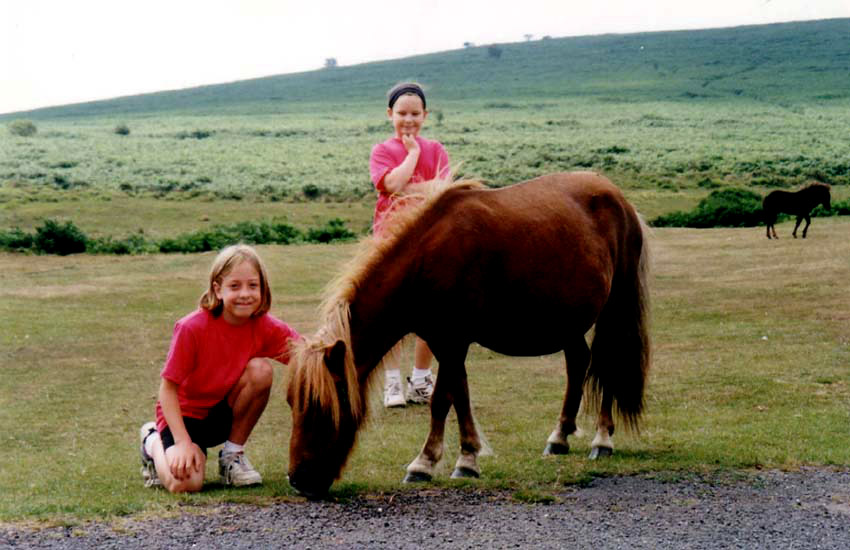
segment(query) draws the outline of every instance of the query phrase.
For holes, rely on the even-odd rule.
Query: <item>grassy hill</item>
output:
[[[370,103],[396,81],[409,78],[427,83],[435,100],[443,101],[533,99],[590,97],[605,101],[642,101],[744,98],[790,104],[844,100],[850,99],[850,18],[706,30],[560,38],[468,48],[407,58],[172,91],[17,113],[35,119],[165,112],[272,113],[313,108],[316,103]]]
[[[0,130],[0,229],[19,227],[30,232],[47,218],[76,222],[89,236],[122,238],[140,233],[160,239],[208,228],[211,224],[266,220],[293,224],[306,231],[338,216],[359,234],[369,227],[375,192],[367,171],[370,147],[392,134],[385,116],[385,90],[401,79],[418,79],[428,87],[430,116],[423,134],[445,143],[458,176],[479,178],[491,186],[503,186],[552,171],[596,169],[612,178],[648,218],[694,207],[715,189],[743,187],[760,194],[777,187],[794,188],[814,179],[832,184],[834,201],[850,198],[850,147],[846,138],[850,118],[850,18],[810,22],[709,30],[565,38],[470,48],[395,60],[45,109],[6,116],[6,126],[16,119],[29,119],[39,128],[31,138]]]

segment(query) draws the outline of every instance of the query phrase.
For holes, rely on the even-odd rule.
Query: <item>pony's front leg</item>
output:
[[[612,456],[613,452],[613,443],[611,438],[614,432],[614,425],[612,412],[613,398],[609,391],[603,391],[602,400],[597,426],[597,432],[591,444],[591,451],[589,458],[593,460],[602,457]]]
[[[458,420],[460,436],[460,453],[451,478],[478,478],[480,474],[480,469],[477,463],[477,458],[481,448],[480,438],[476,428],[471,408],[466,371],[465,366],[461,364],[459,376],[455,377],[453,386],[454,404]]]
[[[441,459],[443,454],[445,421],[452,403],[451,397],[446,390],[446,377],[438,374],[430,404],[431,416],[431,423],[430,430],[425,443],[416,459],[407,466],[407,472],[403,483],[431,481],[434,470]]]

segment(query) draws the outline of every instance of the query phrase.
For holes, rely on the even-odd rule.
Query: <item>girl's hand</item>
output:
[[[175,479],[180,480],[188,479],[193,472],[199,472],[202,462],[203,453],[199,447],[191,442],[184,442],[176,443],[167,455],[170,470]]]
[[[409,155],[412,151],[418,154],[420,149],[419,145],[414,136],[407,134],[402,134],[402,140],[403,144]]]

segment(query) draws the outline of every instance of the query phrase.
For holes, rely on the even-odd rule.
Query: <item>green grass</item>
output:
[[[572,455],[542,458],[541,451],[559,413],[565,376],[561,357],[508,358],[474,346],[469,359],[470,386],[477,419],[495,454],[481,458],[482,479],[470,483],[447,479],[459,448],[455,416],[450,414],[446,455],[434,483],[435,487],[466,486],[514,490],[519,500],[544,501],[558,488],[600,475],[674,471],[689,472],[850,464],[850,435],[847,430],[850,378],[846,371],[850,353],[846,314],[850,307],[846,292],[849,222],[840,218],[816,219],[807,240],[788,238],[790,223],[779,225],[780,241],[768,242],[759,228],[702,230],[658,229],[654,235],[654,363],[647,395],[647,412],[640,435],[620,432],[615,436],[616,454],[611,460],[587,461],[594,418],[580,422],[589,436],[574,440]],[[261,489],[226,490],[215,484],[214,459],[208,469],[209,487],[199,495],[176,497],[142,488],[138,470],[137,429],[152,416],[159,370],[166,354],[173,321],[194,307],[213,255],[107,257],[83,255],[60,257],[0,254],[4,285],[0,293],[0,344],[2,363],[0,474],[0,521],[76,522],[85,519],[145,512],[166,513],[177,505],[236,501],[259,502],[296,496],[286,483],[289,412],[282,394],[287,369],[279,366],[273,399],[250,441],[251,458],[267,480]],[[375,395],[371,416],[342,480],[331,491],[341,497],[358,491],[401,491],[405,465],[416,456],[428,429],[426,407],[384,411]],[[306,334],[315,330],[321,289],[353,252],[353,245],[261,246],[272,275],[275,312]]]

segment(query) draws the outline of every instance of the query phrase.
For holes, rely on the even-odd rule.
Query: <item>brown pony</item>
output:
[[[499,353],[514,356],[536,356],[563,350],[566,356],[567,388],[560,416],[543,454],[568,453],[567,437],[576,432],[576,420],[585,385],[591,401],[600,410],[590,458],[608,455],[613,451],[614,407],[630,427],[636,428],[644,403],[644,388],[650,361],[650,341],[648,332],[647,247],[643,225],[632,206],[608,179],[590,172],[552,174],[493,191],[468,183],[455,184],[417,207],[405,209],[392,223],[399,229],[390,237],[374,243],[357,258],[324,305],[326,323],[314,338],[304,343],[296,355],[287,397],[292,410],[289,480],[294,489],[310,497],[322,497],[341,474],[366,414],[367,386],[385,354],[406,334],[415,333],[427,342],[440,365],[431,404],[431,430],[418,457],[408,466],[405,481],[428,481],[442,456],[445,419],[453,405],[459,422],[461,449],[452,477],[479,476],[477,456],[482,446],[471,411],[465,360],[470,343],[476,342]],[[594,326],[591,348],[584,336]]]
[[[763,201],[763,210],[766,223],[767,238],[778,238],[774,227],[779,213],[786,213],[796,216],[796,223],[792,233],[793,237],[797,238],[797,230],[804,218],[806,222],[802,234],[802,238],[806,238],[808,228],[811,222],[810,212],[820,203],[825,209],[830,210],[830,185],[818,182],[814,182],[795,192],[777,190],[768,194]]]

